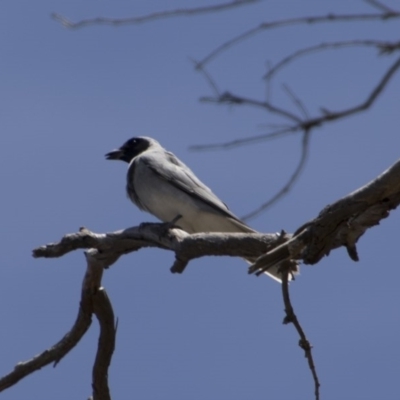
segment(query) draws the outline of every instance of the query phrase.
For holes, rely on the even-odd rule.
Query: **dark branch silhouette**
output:
[[[366,3],[374,7],[375,8],[384,12],[394,12],[394,10],[389,7],[381,2],[377,0],[364,0]]]
[[[379,54],[389,54],[397,50],[400,50],[400,42],[392,42],[375,40],[369,39],[371,40],[353,40],[334,42],[327,42],[307,47],[296,51],[290,54],[278,62],[265,74],[264,78],[267,80],[271,79],[275,74],[285,66],[291,63],[297,59],[305,55],[326,50],[335,50],[350,47],[375,47],[379,52]]]
[[[168,11],[161,11],[138,17],[120,18],[115,18],[101,17],[86,19],[77,22],[73,22],[60,14],[52,12],[51,17],[62,24],[65,28],[75,29],[95,25],[101,25],[118,26],[138,24],[166,18],[188,16],[195,16],[200,14],[213,13],[226,10],[240,6],[258,2],[261,0],[232,0],[234,1],[209,6],[190,8],[177,9]]]
[[[232,148],[246,144],[250,144],[256,141],[267,140],[284,134],[302,131],[309,131],[324,124],[356,114],[369,109],[374,103],[387,85],[390,80],[400,67],[400,58],[398,58],[387,70],[365,99],[358,104],[340,111],[332,111],[325,108],[321,108],[322,115],[306,119],[302,119],[291,113],[275,106],[268,102],[246,98],[226,92],[218,97],[202,97],[200,101],[224,104],[247,105],[263,108],[270,113],[277,114],[282,117],[286,117],[297,122],[290,126],[267,134],[254,136],[249,137],[217,144],[197,145],[190,147],[195,150],[203,150],[227,148]]]
[[[386,10],[379,13],[342,14],[334,14],[332,13],[325,15],[310,16],[285,19],[269,22],[265,22],[244,32],[225,42],[216,48],[205,57],[198,62],[197,68],[201,69],[202,68],[222,53],[235,45],[256,35],[264,31],[274,29],[296,25],[311,25],[320,23],[343,22],[354,22],[358,21],[365,22],[381,20],[383,21],[400,18],[400,11]]]
[[[18,363],[15,367],[13,371],[0,379],[0,392],[14,385],[19,381],[34,372],[51,363],[56,366],[60,360],[68,354],[79,342],[91,325],[92,319],[94,313],[100,322],[100,336],[97,354],[93,369],[93,400],[110,400],[108,385],[108,368],[114,348],[115,338],[114,317],[111,304],[104,290],[100,288],[104,265],[102,257],[96,249],[86,251],[87,267],[82,286],[81,297],[77,318],[72,328],[60,341],[42,353],[27,361]]]
[[[304,351],[314,382],[314,389],[315,399],[319,400],[319,390],[320,384],[318,376],[312,354],[312,347],[308,340],[302,327],[295,313],[290,299],[288,278],[289,274],[292,269],[292,265],[293,261],[286,261],[282,263],[281,268],[283,272],[282,289],[282,294],[285,307],[285,313],[286,315],[283,321],[284,324],[292,323],[297,331],[300,338],[299,341],[299,345]]]
[[[299,162],[290,178],[282,188],[273,196],[267,201],[260,205],[258,208],[242,217],[242,220],[246,221],[256,216],[276,202],[289,192],[292,187],[297,180],[300,175],[303,171],[308,157],[310,132],[306,131],[303,135],[302,143],[301,148],[301,154]]]

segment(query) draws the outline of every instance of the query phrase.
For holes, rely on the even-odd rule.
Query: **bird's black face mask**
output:
[[[111,160],[120,160],[125,162],[130,163],[132,159],[146,150],[150,145],[149,141],[143,138],[131,138],[126,142],[118,149],[114,150],[110,152],[105,155],[106,159]]]

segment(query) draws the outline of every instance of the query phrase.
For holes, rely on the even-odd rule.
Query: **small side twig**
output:
[[[209,85],[213,91],[215,96],[219,97],[221,94],[219,89],[215,81],[209,72],[204,68],[197,68],[198,62],[194,60],[191,60],[195,66],[195,69],[203,74],[204,77]]]
[[[110,390],[108,384],[108,371],[113,353],[115,348],[116,330],[114,315],[111,303],[104,289],[101,287],[95,296],[94,307],[94,312],[99,321],[100,327],[100,334],[98,344],[98,348],[93,368],[93,380],[92,384],[94,400],[111,400]]]
[[[291,99],[296,107],[297,107],[302,114],[304,119],[309,119],[309,114],[303,101],[302,102],[299,98],[287,84],[282,84],[284,90]]]
[[[246,138],[242,138],[233,140],[226,142],[209,144],[199,145],[193,145],[189,147],[190,150],[197,151],[223,150],[226,150],[245,145],[248,145],[273,139],[290,134],[295,133],[301,129],[296,125],[295,127],[287,126],[280,128],[273,132],[266,134],[262,134]]]
[[[222,104],[245,105],[257,107],[262,108],[266,110],[271,113],[276,114],[281,117],[291,120],[294,122],[300,123],[301,119],[296,115],[267,101],[263,101],[237,96],[229,92],[225,92],[220,95],[216,97],[203,96],[200,99],[201,102],[209,102]]]
[[[395,12],[394,10],[383,3],[377,0],[365,0],[366,3],[369,4],[375,8],[384,12],[392,13]]]
[[[282,293],[285,309],[285,317],[283,323],[286,324],[292,323],[299,335],[299,345],[304,351],[305,356],[307,359],[310,371],[311,371],[314,382],[314,387],[315,399],[319,400],[319,392],[320,384],[317,373],[313,358],[312,351],[312,346],[307,338],[303,329],[295,313],[290,299],[288,278],[289,276],[289,272],[292,268],[292,261],[287,261],[282,264],[280,268],[282,272]]]

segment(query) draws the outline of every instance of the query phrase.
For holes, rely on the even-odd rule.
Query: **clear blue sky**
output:
[[[124,195],[126,165],[106,161],[103,155],[132,136],[151,135],[180,158],[240,216],[252,210],[282,187],[299,159],[300,135],[226,151],[204,153],[189,151],[189,145],[216,142],[263,133],[266,125],[283,121],[260,110],[198,103],[199,96],[212,94],[203,77],[194,71],[190,58],[200,59],[225,40],[262,22],[285,17],[340,12],[374,12],[362,2],[270,1],[224,13],[187,18],[178,18],[119,28],[102,26],[70,31],[50,19],[50,12],[58,12],[74,20],[98,16],[121,17],[141,15],[167,8],[165,1],[2,1],[0,7],[0,86],[1,243],[0,374],[8,373],[17,362],[28,359],[58,341],[71,326],[76,316],[85,261],[81,250],[57,259],[32,259],[31,250],[84,226],[99,233],[137,225],[155,218],[136,209]],[[105,274],[103,282],[119,319],[117,347],[109,374],[113,398],[152,400],[285,400],[312,399],[314,386],[293,327],[281,325],[284,314],[279,285],[265,277],[248,276],[243,261],[229,258],[210,258],[194,261],[181,277],[169,273],[174,254],[152,248],[124,257]],[[312,344],[321,384],[321,399],[393,400],[399,398],[398,373],[400,366],[399,270],[397,252],[399,244],[399,211],[394,211],[389,218],[363,236],[359,244],[360,263],[353,263],[341,248],[315,266],[303,266],[301,275],[291,287],[294,306]],[[306,171],[289,195],[250,224],[262,232],[292,231],[315,215],[325,206],[373,179],[400,156],[400,77],[398,73],[371,111],[314,131]],[[208,66],[221,89],[263,100],[266,88],[261,78],[268,61],[275,62],[295,49],[324,41],[363,38],[398,39],[399,21],[294,27],[263,33],[231,49]],[[297,111],[280,86],[286,82],[315,116],[321,106],[339,110],[363,99],[394,59],[376,56],[374,50],[352,49],[306,57],[281,72],[272,86],[272,98],[278,105]],[[91,392],[91,369],[97,342],[97,321],[79,345],[56,368],[46,367],[2,394],[4,400],[36,399],[85,399]],[[206,4],[198,1],[168,1],[168,9]]]

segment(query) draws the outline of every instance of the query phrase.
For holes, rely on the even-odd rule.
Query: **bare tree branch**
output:
[[[267,74],[265,74],[264,79],[268,80],[286,65],[293,62],[296,59],[309,54],[326,50],[334,50],[349,47],[374,47],[378,49],[381,54],[388,54],[400,49],[400,42],[391,42],[375,40],[345,40],[347,41],[331,42],[325,42],[298,50],[290,54],[281,60],[268,70]]]
[[[100,286],[101,281],[98,281],[98,286],[94,287],[93,312],[96,316],[99,322],[100,328],[100,333],[98,343],[98,347],[92,373],[92,378],[93,400],[111,400],[110,390],[108,384],[108,371],[115,346],[116,334],[116,329],[113,309],[110,301],[104,288]],[[88,264],[88,269],[97,274],[105,268],[104,260],[101,253],[96,249],[90,249],[85,253]]]
[[[317,218],[299,227],[291,239],[262,256],[249,268],[249,272],[258,274],[280,263],[287,258],[286,254],[290,253],[290,259],[301,260],[306,264],[316,264],[325,256],[329,254],[332,250],[342,246],[346,248],[350,258],[355,261],[359,260],[356,246],[357,242],[367,229],[379,224],[380,220],[389,216],[390,211],[396,208],[400,203],[400,159],[397,162],[375,179],[366,185],[322,210]]]
[[[284,136],[288,134],[292,134],[297,132],[302,129],[296,125],[295,127],[290,126],[284,127],[268,134],[264,134],[237,139],[226,142],[214,143],[215,144],[194,145],[190,146],[189,149],[195,151],[225,150],[231,149],[240,146],[253,144],[258,142],[262,142]]]
[[[291,133],[302,131],[309,131],[326,123],[347,117],[366,110],[370,108],[385,88],[391,79],[400,67],[400,58],[398,58],[387,70],[367,97],[359,104],[340,111],[330,111],[322,107],[323,115],[303,120],[298,123],[270,133],[243,138],[221,143],[215,144],[197,145],[191,146],[191,149],[196,150],[227,149],[274,138]],[[209,101],[213,101],[219,103],[225,102],[231,104],[248,104],[262,107],[269,111],[277,113],[284,116],[286,112],[276,108],[268,103],[256,100],[249,99],[227,93],[217,98],[205,98]],[[298,117],[291,115],[287,117],[293,119]]]
[[[309,368],[312,374],[314,382],[314,389],[315,399],[319,400],[319,390],[320,384],[317,373],[312,354],[312,347],[308,340],[302,327],[295,313],[290,299],[288,279],[289,274],[293,266],[290,264],[294,261],[287,261],[282,263],[281,270],[283,271],[282,278],[282,294],[284,302],[286,315],[284,319],[283,323],[286,324],[292,323],[298,333],[300,338],[299,342],[299,346],[304,350],[306,359],[308,360]]]
[[[206,102],[210,102],[224,104],[242,105],[246,105],[258,107],[263,108],[270,112],[299,123],[300,123],[301,119],[299,117],[292,113],[276,106],[267,101],[262,101],[241,97],[234,95],[229,92],[225,92],[219,96],[215,97],[202,96],[199,101]]]
[[[266,209],[271,206],[290,191],[294,184],[298,179],[304,169],[308,156],[309,144],[310,132],[306,131],[303,135],[301,155],[299,162],[292,175],[284,186],[271,198],[267,201],[261,205],[255,210],[243,216],[242,218],[245,222],[256,216]]]
[[[252,28],[225,42],[216,48],[205,57],[197,63],[197,68],[203,68],[204,66],[222,53],[238,43],[248,39],[253,36],[264,31],[273,29],[295,25],[308,25],[320,23],[335,22],[349,22],[362,21],[364,22],[381,20],[384,21],[386,20],[400,18],[400,12],[398,11],[386,10],[379,13],[342,14],[330,14],[319,16],[299,17],[261,23],[259,26]]]
[[[75,29],[95,25],[102,25],[117,26],[138,24],[152,21],[165,18],[187,16],[191,16],[208,13],[213,13],[257,2],[261,0],[234,0],[229,2],[208,6],[191,8],[187,8],[156,12],[142,16],[126,18],[113,18],[101,17],[86,19],[77,22],[73,22],[58,13],[52,13],[51,17],[62,24],[65,28]]]
[[[309,114],[304,103],[299,98],[287,84],[282,84],[284,90],[293,102],[294,104],[299,110],[303,116],[304,120],[309,118]]]
[[[198,62],[196,60],[192,59],[191,60],[194,65],[196,70],[202,73],[206,81],[207,82],[214,93],[215,96],[219,97],[221,94],[219,89],[215,81],[211,75],[206,69],[207,68],[202,68],[200,69],[196,68]]]
[[[35,258],[44,257],[49,258],[60,257],[67,253],[78,249],[93,248],[97,249],[101,255],[103,264],[105,268],[109,267],[121,256],[138,250],[144,247],[155,247],[171,250],[175,252],[176,259],[171,269],[172,272],[182,272],[176,265],[187,264],[190,260],[205,256],[230,256],[247,258],[256,257],[282,243],[282,234],[270,234],[220,233],[204,233],[188,234],[180,229],[174,228],[166,230],[166,224],[160,223],[144,223],[137,227],[133,227],[115,232],[100,234],[92,232],[85,228],[81,228],[79,232],[65,235],[58,243],[52,243],[32,250]],[[291,235],[285,235],[285,241],[289,239]]]
[[[77,318],[71,330],[57,343],[49,349],[27,361],[18,363],[12,372],[0,379],[0,392],[7,388],[12,386],[25,377],[34,372],[51,363],[57,364],[70,350],[76,346],[91,325],[93,311],[100,321],[110,321],[113,317],[112,310],[104,291],[100,287],[104,266],[103,261],[96,250],[91,250],[86,253],[87,263],[87,269],[83,280],[80,304]],[[94,382],[97,386],[102,388],[102,395],[94,395],[95,400],[105,400],[110,398],[103,395],[105,393],[103,388],[107,386],[107,375],[95,378]],[[102,353],[106,352],[109,356],[109,350],[103,343],[99,343],[98,355],[95,364],[96,372],[99,368],[96,365],[106,358]],[[110,340],[110,334],[106,337]],[[102,331],[100,335],[105,335]]]

